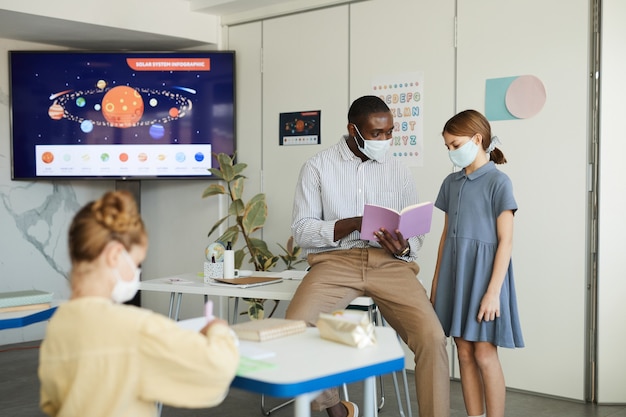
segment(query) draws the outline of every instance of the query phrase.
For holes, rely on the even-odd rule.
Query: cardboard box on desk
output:
[[[375,344],[376,340],[373,323],[370,321],[369,316],[366,312],[350,310],[340,310],[329,314],[321,313],[316,324],[322,338],[355,347],[361,348]]]

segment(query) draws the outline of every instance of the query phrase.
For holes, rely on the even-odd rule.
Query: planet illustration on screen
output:
[[[64,114],[64,110],[62,106],[60,105],[55,101],[49,108],[48,113],[49,117],[54,120],[59,120],[63,118]]]
[[[52,163],[54,159],[54,155],[50,152],[47,151],[42,154],[42,161],[47,164]]]
[[[93,129],[93,123],[89,120],[84,120],[81,124],[81,129],[83,132],[88,133],[92,131]]]
[[[163,126],[159,124],[153,124],[149,129],[149,133],[152,138],[156,140],[163,138],[164,134],[165,134],[165,130]]]
[[[82,133],[93,133],[99,127],[110,127],[124,129],[135,127],[141,128],[145,127],[150,138],[160,140],[166,135],[166,123],[173,122],[190,114],[192,107],[192,99],[188,97],[197,93],[195,89],[179,86],[173,87],[169,90],[163,88],[135,87],[131,85],[120,85],[100,79],[90,89],[76,90],[63,90],[48,96],[52,103],[48,109],[48,115],[50,119],[58,121],[67,120],[79,123]]]
[[[144,110],[144,104],[141,95],[133,88],[126,86],[118,86],[109,90],[104,96],[102,100],[102,113],[105,119],[113,126],[123,128],[134,126],[142,117]]]

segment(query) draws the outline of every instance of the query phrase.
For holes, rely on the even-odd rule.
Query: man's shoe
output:
[[[348,401],[341,401],[341,403],[345,406],[348,411],[347,417],[358,417],[358,413],[359,411],[358,407],[355,403]]]

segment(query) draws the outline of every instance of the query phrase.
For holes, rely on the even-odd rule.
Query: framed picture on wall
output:
[[[321,109],[316,111],[308,111],[284,113],[280,113],[279,118],[279,146],[306,145],[315,145],[321,143],[320,130]]]

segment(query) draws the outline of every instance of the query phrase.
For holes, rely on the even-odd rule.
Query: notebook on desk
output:
[[[226,286],[231,287],[243,288],[247,288],[278,283],[283,281],[283,278],[277,277],[271,277],[249,276],[251,277],[235,278],[230,279],[212,278],[210,285]]]

